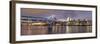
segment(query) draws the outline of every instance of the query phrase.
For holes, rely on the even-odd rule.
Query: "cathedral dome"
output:
[[[69,17],[68,16],[67,21],[72,21],[73,19]]]

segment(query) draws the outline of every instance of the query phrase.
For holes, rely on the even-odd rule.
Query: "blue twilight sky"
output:
[[[69,17],[76,20],[79,19],[83,20],[84,19],[92,20],[92,11],[88,11],[78,10],[63,10],[49,9],[44,9],[30,8],[21,8],[21,15],[24,16],[28,16],[41,17],[47,18],[51,16],[53,16],[57,19],[67,19],[67,17]]]

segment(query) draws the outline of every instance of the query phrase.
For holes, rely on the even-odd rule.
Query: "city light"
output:
[[[46,25],[46,23],[40,22],[36,23],[32,23],[32,25]]]

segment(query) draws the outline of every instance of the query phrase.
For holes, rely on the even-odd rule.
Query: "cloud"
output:
[[[40,17],[45,17],[45,18],[50,16],[55,15],[55,18],[60,19],[67,19],[65,18],[70,17],[74,19],[87,19],[92,20],[92,11],[88,11],[74,10],[62,10],[48,9],[43,9],[29,8],[21,8],[21,15],[33,16]]]

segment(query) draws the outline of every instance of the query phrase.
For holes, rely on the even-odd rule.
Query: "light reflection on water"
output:
[[[53,31],[48,31],[48,26],[31,26],[30,29],[25,29],[27,28],[29,27],[27,27],[21,30],[21,35],[37,35],[50,34],[55,34],[68,33],[87,33],[92,32],[92,26],[51,26],[53,27],[49,29]],[[52,33],[47,33],[50,32]]]
[[[68,33],[81,33],[88,32],[92,32],[92,26],[67,26],[66,31]]]

